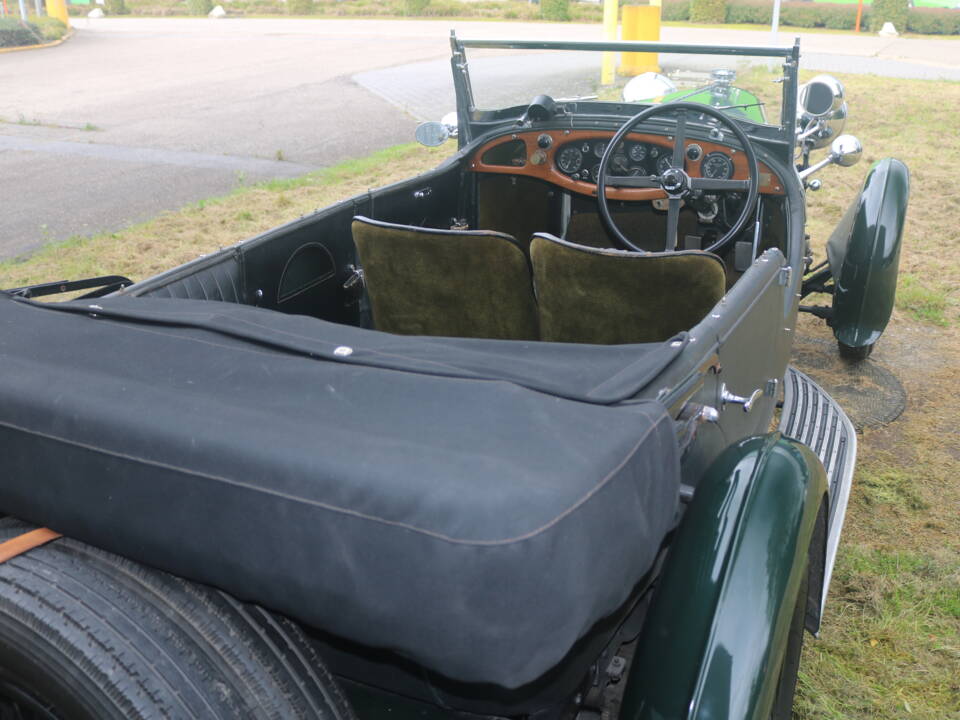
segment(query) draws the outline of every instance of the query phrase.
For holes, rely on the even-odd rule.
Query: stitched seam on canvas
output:
[[[321,508],[336,513],[376,523],[400,528],[458,545],[486,547],[508,545],[534,538],[550,529],[584,505],[610,482],[636,453],[648,437],[667,416],[663,414],[660,419],[651,424],[621,461],[585,494],[565,510],[540,527],[515,537],[498,540],[464,540],[401,522],[386,519],[330,504],[256,486],[236,480],[114,451],[27,428],[0,419],[0,425],[17,431],[109,456],[206,479],[268,495]]]

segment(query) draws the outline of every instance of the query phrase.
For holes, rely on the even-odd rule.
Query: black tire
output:
[[[840,356],[845,359],[853,361],[861,361],[867,358],[871,355],[874,348],[874,344],[870,344],[865,346],[857,347],[850,346],[838,341],[838,348]]]
[[[785,652],[781,667],[774,701],[770,716],[770,720],[790,720],[792,716],[792,711],[802,649],[805,631],[805,620],[809,582],[809,574],[806,567],[803,572],[803,577],[794,608]]]
[[[0,564],[0,718],[88,718],[92,720],[174,718],[285,720],[289,719],[344,720],[355,718],[338,686],[296,624],[274,615],[256,606],[242,604],[223,593],[141,565],[70,539],[62,538]],[[0,542],[33,528],[11,518],[0,519]]]

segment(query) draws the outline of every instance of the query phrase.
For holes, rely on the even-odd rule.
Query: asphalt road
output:
[[[452,24],[463,37],[601,39],[600,26],[509,23],[451,23],[447,21],[130,19],[78,20],[76,36],[56,49],[0,55],[0,211],[0,258],[14,256],[54,240],[118,228],[256,180],[294,176],[412,138],[417,119],[436,118],[453,107],[449,75],[449,31]],[[805,68],[960,80],[960,42],[807,34],[802,36]],[[523,97],[536,88],[522,66],[535,67],[540,60],[530,56],[505,62],[478,58],[499,80],[499,93]],[[664,28],[663,41],[768,44],[768,33]],[[563,69],[575,70],[579,61],[573,57]],[[794,35],[781,32],[779,42],[789,42]]]

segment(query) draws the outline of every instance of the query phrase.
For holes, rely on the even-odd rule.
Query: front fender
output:
[[[831,323],[836,339],[849,347],[865,347],[874,344],[883,332],[891,315],[895,294],[902,234],[909,194],[909,173],[904,163],[892,158],[885,158],[874,164],[868,173],[861,191],[828,241],[827,252],[835,287]]]
[[[630,672],[621,718],[625,720],[706,719],[743,720],[765,718],[769,714],[792,615],[820,509],[827,496],[827,480],[820,460],[805,446],[773,433],[737,442],[722,453],[702,478],[671,546]]]

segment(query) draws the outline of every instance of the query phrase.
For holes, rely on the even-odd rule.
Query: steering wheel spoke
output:
[[[623,188],[659,188],[661,187],[658,175],[642,176],[606,176],[605,181],[606,187]]]
[[[730,192],[734,191],[739,192],[749,191],[750,185],[750,180],[717,179],[711,178],[690,178],[690,190],[713,191]]]
[[[686,111],[682,108],[677,110],[677,115],[675,137],[672,160],[672,167],[683,169],[684,165],[686,126]]]
[[[668,252],[674,251],[678,246],[679,213],[682,203],[681,198],[671,197],[668,204],[667,227],[665,251]]]

